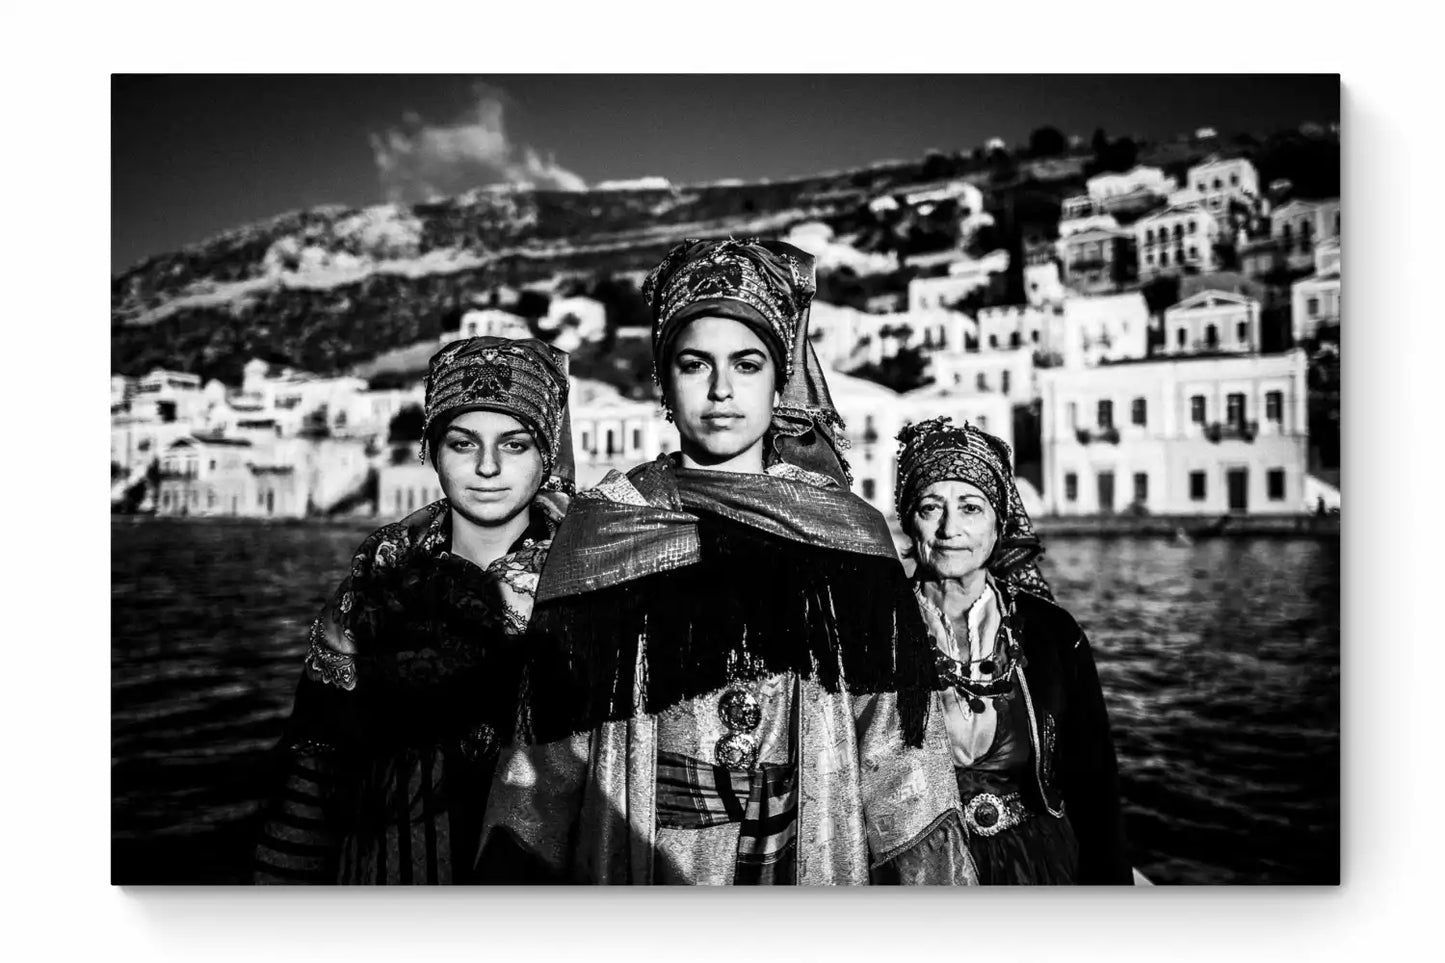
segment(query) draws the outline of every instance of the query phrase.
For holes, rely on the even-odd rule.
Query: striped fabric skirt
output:
[[[656,809],[658,825],[666,829],[694,830],[734,823],[740,824],[733,881],[735,885],[795,885],[797,841],[797,768],[792,765],[764,765],[754,770],[732,770],[673,753],[658,752]]]
[[[296,756],[284,791],[268,815],[256,855],[256,881],[278,883],[331,883],[365,885],[444,885],[470,882],[490,773],[464,759],[439,750],[407,751],[369,763],[360,773],[340,771],[323,758]]]

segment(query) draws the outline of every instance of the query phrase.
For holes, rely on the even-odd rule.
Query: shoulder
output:
[[[1014,611],[1027,638],[1033,643],[1053,646],[1062,650],[1071,650],[1079,647],[1084,639],[1083,630],[1073,616],[1062,606],[1025,590],[1015,589],[1013,593]]]
[[[818,488],[830,488],[842,490],[837,481],[829,476],[804,469],[786,462],[779,462],[765,470],[768,475],[779,478],[808,484]]]
[[[380,575],[395,569],[415,547],[444,542],[445,534],[443,527],[448,509],[447,502],[443,499],[425,506],[404,518],[381,527],[372,532],[354,552],[349,573],[352,578],[364,578],[371,575]]]

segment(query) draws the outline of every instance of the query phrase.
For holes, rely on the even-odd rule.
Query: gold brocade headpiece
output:
[[[456,415],[472,410],[490,410],[512,415],[532,431],[543,454],[546,474],[572,476],[570,430],[565,413],[569,389],[566,354],[536,339],[512,339],[497,337],[477,337],[452,342],[432,357],[425,389],[425,416],[421,457],[425,461],[429,444],[435,445],[436,437]]]

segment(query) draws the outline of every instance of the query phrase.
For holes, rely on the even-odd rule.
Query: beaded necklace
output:
[[[986,709],[982,698],[1000,695],[1012,689],[1016,672],[1024,667],[1026,661],[1011,628],[1012,599],[998,593],[1003,602],[997,638],[1004,640],[1000,660],[999,643],[995,641],[995,654],[978,659],[963,660],[952,658],[936,640],[936,665],[940,680],[957,691],[965,700],[972,711],[978,713]],[[913,587],[920,604],[933,614],[943,627],[948,642],[953,651],[960,651],[952,621],[941,608],[926,597],[919,584]],[[972,678],[971,668],[975,664],[983,678]]]

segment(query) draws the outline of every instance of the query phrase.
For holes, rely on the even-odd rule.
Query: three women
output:
[[[1053,603],[1033,561],[1040,550],[1013,483],[1007,445],[983,432],[936,418],[901,433],[897,508],[918,564],[910,586],[881,515],[851,493],[839,422],[808,336],[812,259],[787,244],[749,239],[678,244],[647,280],[656,377],[682,441],[680,452],[608,477],[565,507],[571,472],[565,365],[542,343],[473,338],[438,353],[428,377],[426,442],[447,498],[373,534],[316,626],[288,735],[292,770],[272,808],[256,860],[261,881],[721,883],[1127,883],[1112,742],[1089,647],[1077,623]]]

